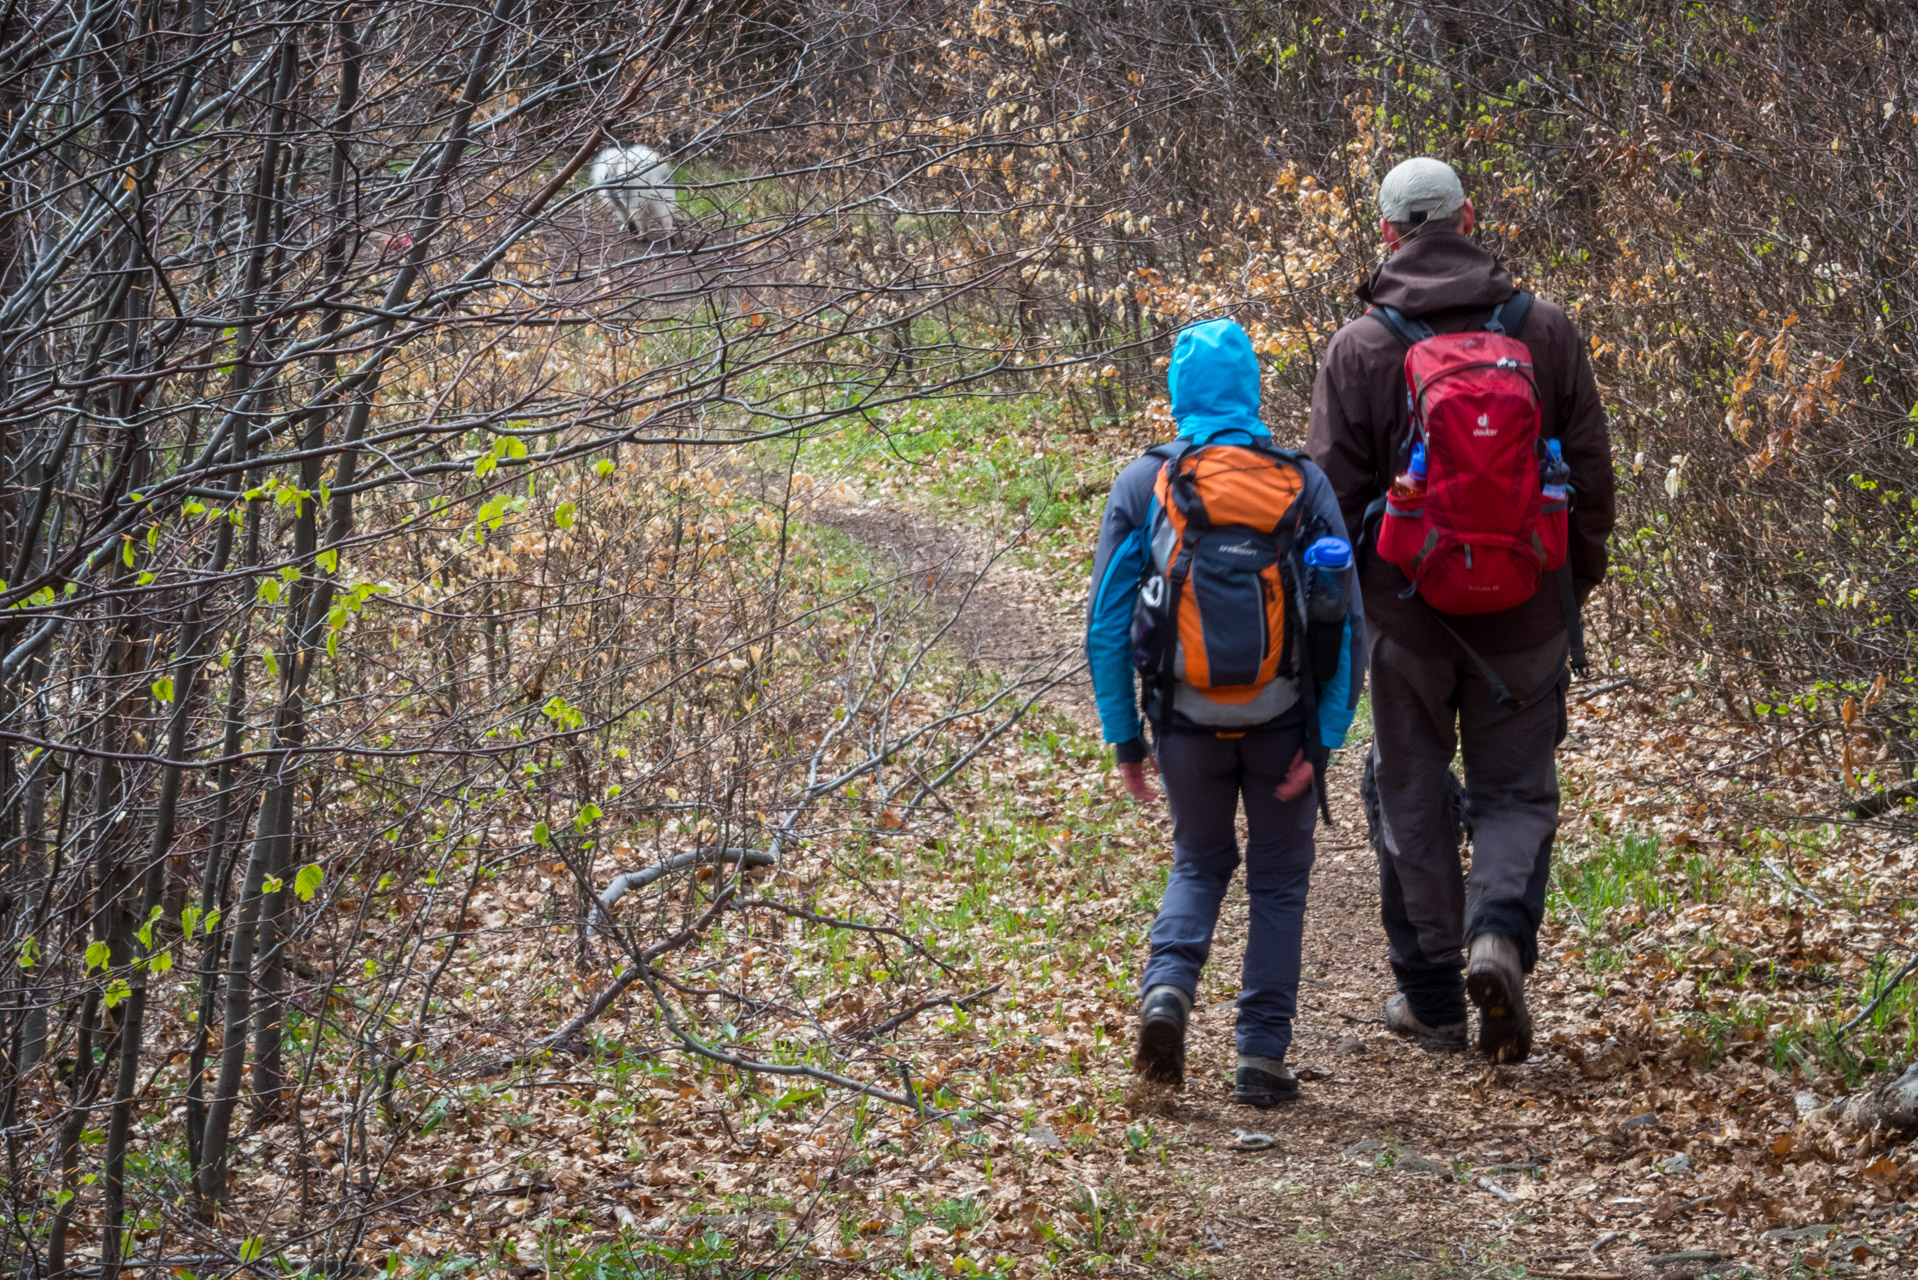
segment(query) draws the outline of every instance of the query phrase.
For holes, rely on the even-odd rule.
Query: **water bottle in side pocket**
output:
[[[1349,542],[1335,537],[1323,537],[1312,543],[1304,554],[1306,585],[1307,642],[1313,678],[1321,682],[1332,679],[1337,671],[1345,633],[1345,621],[1349,608],[1352,555]]]

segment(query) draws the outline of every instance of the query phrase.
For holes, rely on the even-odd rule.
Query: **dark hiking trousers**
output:
[[[1553,751],[1565,734],[1566,640],[1562,635],[1539,647],[1487,659],[1514,697],[1530,698],[1560,673],[1555,685],[1517,713],[1500,703],[1491,687],[1464,653],[1442,658],[1414,652],[1375,632],[1370,664],[1374,760],[1382,820],[1380,873],[1382,916],[1397,985],[1421,1020],[1432,1027],[1464,1020],[1463,949],[1482,932],[1503,935],[1516,942],[1526,972],[1536,963],[1536,934],[1542,918],[1560,799]],[[1448,772],[1456,747],[1462,755],[1467,818],[1472,831],[1473,858],[1468,888],[1450,809]]]
[[[1280,801],[1273,794],[1303,741],[1303,727],[1296,724],[1225,739],[1206,733],[1168,732],[1159,742],[1158,759],[1174,825],[1174,859],[1163,902],[1150,934],[1151,949],[1141,989],[1166,984],[1193,996],[1209,952],[1221,902],[1241,857],[1234,824],[1242,800],[1248,829],[1245,857],[1250,917],[1236,1027],[1238,1053],[1283,1059],[1291,1042],[1300,972],[1303,921],[1314,851],[1317,794],[1312,787],[1293,801]]]

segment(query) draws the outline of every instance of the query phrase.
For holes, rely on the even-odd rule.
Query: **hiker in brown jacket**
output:
[[[1555,576],[1546,573],[1530,600],[1498,613],[1441,616],[1407,590],[1401,570],[1368,551],[1359,564],[1365,608],[1373,623],[1370,663],[1374,740],[1366,777],[1368,810],[1376,811],[1382,912],[1398,992],[1386,1004],[1387,1027],[1435,1049],[1466,1044],[1466,994],[1480,1007],[1480,1048],[1499,1061],[1521,1061],[1530,1054],[1531,1026],[1522,983],[1534,965],[1559,811],[1554,751],[1566,730],[1567,658],[1574,636]],[[1388,308],[1441,334],[1480,328],[1515,289],[1506,267],[1470,237],[1476,214],[1453,169],[1440,161],[1420,157],[1397,166],[1380,187],[1381,229],[1389,255],[1358,292],[1363,303]],[[1371,507],[1407,465],[1412,431],[1404,373],[1406,342],[1375,315],[1346,324],[1328,344],[1314,387],[1307,451],[1331,481],[1348,528],[1358,534]],[[1542,409],[1541,434],[1560,440],[1576,498],[1568,519],[1570,580],[1579,604],[1602,581],[1607,566],[1606,539],[1614,524],[1614,486],[1606,421],[1585,345],[1561,307],[1539,298],[1512,334],[1530,350]],[[1449,770],[1456,746],[1463,752],[1465,808],[1474,849],[1469,889],[1463,876]],[[1499,699],[1501,685],[1521,700],[1536,691],[1517,712]]]

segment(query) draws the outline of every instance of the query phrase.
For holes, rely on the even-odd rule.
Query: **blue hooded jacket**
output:
[[[1107,504],[1092,572],[1086,643],[1094,690],[1106,741],[1116,745],[1121,761],[1144,758],[1129,631],[1135,598],[1150,555],[1150,535],[1158,514],[1154,486],[1164,459],[1150,453],[1128,466],[1115,481]],[[1259,417],[1260,383],[1258,363],[1247,334],[1234,320],[1217,319],[1185,327],[1177,336],[1167,375],[1171,404],[1181,440],[1196,443],[1248,444],[1271,438]],[[1359,696],[1362,671],[1357,656],[1364,652],[1363,610],[1353,578],[1352,607],[1337,675],[1317,688],[1321,742],[1330,749],[1342,745]],[[1299,500],[1307,504],[1307,525],[1321,535],[1348,536],[1331,484],[1313,462],[1299,458],[1306,483]]]
[[[1247,333],[1237,322],[1223,318],[1187,326],[1178,333],[1167,373],[1171,411],[1178,424],[1180,438],[1203,444],[1234,432],[1243,439],[1225,439],[1225,443],[1246,443],[1256,437],[1269,437],[1269,432],[1259,418],[1261,373]]]

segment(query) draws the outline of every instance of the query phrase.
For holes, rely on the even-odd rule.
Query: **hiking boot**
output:
[[[1465,1020],[1436,1027],[1424,1023],[1413,1011],[1408,996],[1397,994],[1388,999],[1385,1006],[1385,1025],[1390,1032],[1413,1039],[1422,1048],[1429,1051],[1448,1052],[1462,1051],[1467,1045],[1468,1028]]]
[[[1147,1082],[1181,1087],[1184,1080],[1185,1044],[1190,998],[1176,987],[1158,984],[1147,992],[1142,1003],[1138,1045],[1134,1063],[1135,1072]]]
[[[1298,1078],[1281,1060],[1240,1054],[1235,1079],[1234,1102],[1262,1109],[1269,1109],[1281,1103],[1297,1100],[1300,1092]]]
[[[1532,1021],[1525,1002],[1523,973],[1517,946],[1510,938],[1495,934],[1481,934],[1472,940],[1466,977],[1467,993],[1480,1010],[1479,1049],[1495,1062],[1520,1063],[1530,1056],[1532,1041]]]

